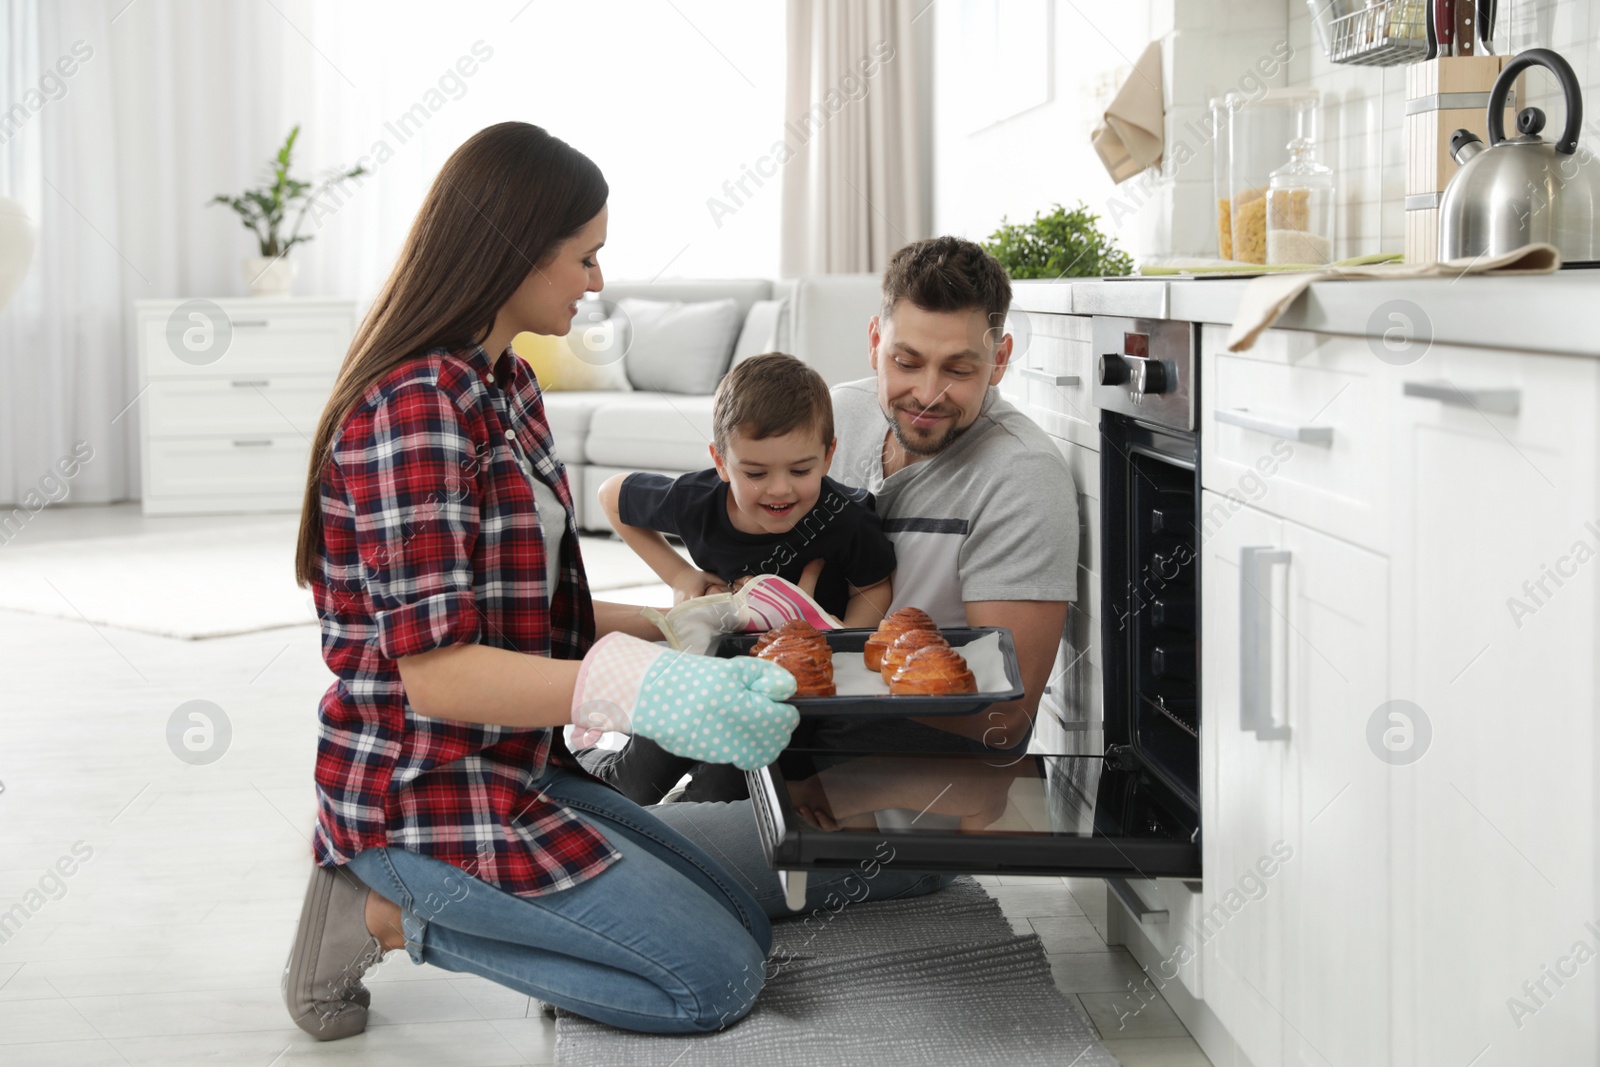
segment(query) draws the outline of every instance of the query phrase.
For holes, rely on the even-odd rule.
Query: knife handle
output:
[[[1454,54],[1455,0],[1435,0],[1435,26],[1440,56],[1450,56]]]
[[[1468,56],[1476,54],[1476,40],[1477,36],[1475,15],[1476,7],[1476,0],[1451,0],[1455,4],[1457,20],[1454,35],[1454,54],[1460,56]]]

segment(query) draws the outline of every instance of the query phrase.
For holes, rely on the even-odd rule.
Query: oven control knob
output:
[[[1158,394],[1166,391],[1167,385],[1166,367],[1159,361],[1154,359],[1140,359],[1134,369],[1133,376],[1133,387],[1136,392],[1147,395]]]
[[[1101,356],[1099,360],[1099,380],[1102,385],[1114,386],[1128,382],[1130,378],[1130,371],[1128,361],[1121,354],[1109,353]]]

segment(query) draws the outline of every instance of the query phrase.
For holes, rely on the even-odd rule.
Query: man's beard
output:
[[[898,443],[907,453],[921,457],[927,457],[935,455],[946,449],[969,428],[957,425],[957,416],[952,416],[950,428],[943,433],[937,440],[930,442],[914,439],[909,436],[896,415],[901,409],[891,409],[886,418]]]

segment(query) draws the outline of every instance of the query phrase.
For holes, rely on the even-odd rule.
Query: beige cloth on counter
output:
[[[1092,145],[1115,182],[1121,183],[1150,167],[1159,165],[1164,151],[1164,109],[1162,83],[1162,57],[1160,41],[1150,43],[1134,65],[1133,72],[1114,97],[1100,124],[1091,134]]]
[[[1290,273],[1265,274],[1252,280],[1246,288],[1229,333],[1227,348],[1233,352],[1248,350],[1260,335],[1277,321],[1311,284],[1321,281],[1435,277],[1450,278],[1480,274],[1501,274],[1508,275],[1553,273],[1561,267],[1560,254],[1553,245],[1536,243],[1495,257],[1482,256],[1425,264],[1386,263]]]

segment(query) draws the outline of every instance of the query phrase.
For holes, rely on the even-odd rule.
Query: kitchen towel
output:
[[[1533,244],[1495,257],[1484,256],[1424,264],[1387,263],[1285,274],[1269,274],[1253,279],[1246,288],[1229,333],[1227,349],[1234,352],[1248,350],[1264,330],[1272,326],[1313,282],[1340,280],[1434,278],[1453,278],[1476,274],[1539,274],[1556,272],[1561,266],[1560,253],[1550,244]]]
[[[1153,166],[1159,166],[1164,151],[1164,109],[1162,83],[1162,57],[1160,41],[1150,43],[1134,65],[1132,73],[1114,97],[1100,124],[1091,134],[1092,145],[1115,182],[1120,183]]]
[[[1016,935],[996,902],[971,878],[961,878],[940,893],[907,900],[849,904],[774,923],[774,944],[766,969],[771,976],[750,1015],[735,1026],[711,1034],[673,1037],[628,1033],[563,1012],[557,1018],[556,1064],[566,1067],[597,1067],[614,1064],[779,1067],[819,1064],[914,1064],[989,1063],[1114,1067],[1116,1060],[1099,1041],[1078,1001],[1057,991],[1038,935]]]

